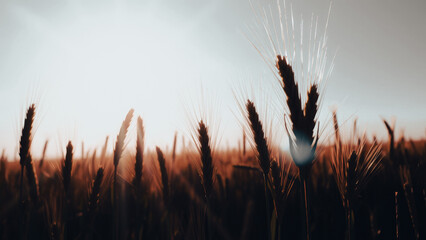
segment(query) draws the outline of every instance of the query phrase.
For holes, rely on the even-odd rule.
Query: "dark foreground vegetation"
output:
[[[385,120],[383,127],[389,134],[389,141],[380,142],[358,135],[355,123],[352,137],[348,140],[341,136],[336,113],[334,113],[334,134],[330,145],[318,146],[318,127],[316,121],[318,94],[318,87],[315,83],[308,88],[306,104],[302,104],[292,68],[280,55],[277,60],[277,68],[281,78],[289,114],[285,120],[290,142],[290,154],[282,153],[268,141],[254,103],[247,100],[244,111],[247,118],[247,141],[244,135],[240,149],[212,153],[209,127],[201,120],[197,124],[195,143],[197,151],[184,145],[179,152],[176,148],[176,138],[171,151],[145,151],[143,122],[141,118],[137,118],[137,146],[134,154],[123,154],[128,127],[133,117],[133,110],[128,113],[114,142],[114,151],[111,155],[106,153],[107,139],[104,147],[98,151],[83,152],[83,158],[77,159],[73,157],[73,143],[69,142],[64,148],[67,152],[62,160],[34,159],[31,154],[32,126],[36,110],[34,104],[28,108],[20,140],[19,161],[8,161],[2,156],[0,170],[0,239],[402,239],[426,239],[426,141],[396,140],[393,133],[394,129]],[[250,142],[250,150],[246,149],[246,142]]]

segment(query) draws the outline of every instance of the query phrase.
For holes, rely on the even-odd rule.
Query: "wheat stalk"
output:
[[[127,133],[129,127],[133,116],[134,111],[135,110],[131,109],[126,116],[125,120],[123,122],[118,135],[117,134],[117,138],[114,150],[114,155],[113,160],[114,166],[116,169],[118,165],[124,149],[124,143]]]
[[[163,153],[159,147],[156,147],[157,157],[160,169],[162,185],[163,199],[166,206],[168,205],[169,201],[169,191],[168,174],[167,172],[165,159]]]
[[[26,117],[24,121],[24,126],[22,130],[22,133],[20,141],[20,148],[19,152],[21,169],[20,188],[20,202],[24,201],[23,200],[23,179],[24,169],[29,157],[30,150],[32,138],[31,133],[33,125],[35,114],[35,106],[33,103],[28,109],[26,115]]]
[[[169,184],[168,175],[166,167],[166,161],[164,157],[164,155],[160,148],[157,145],[156,149],[157,155],[157,159],[159,164],[161,176],[162,186],[163,200],[165,205],[166,211],[166,221],[168,232],[167,231],[168,236],[173,236],[172,233],[171,225],[170,224],[171,220],[169,218],[169,209],[170,205],[169,192]]]
[[[114,225],[114,239],[119,239],[119,227],[118,218],[119,220],[118,211],[118,190],[117,175],[118,165],[122,155],[124,148],[124,143],[131,120],[133,116],[134,111],[135,110],[131,109],[126,116],[125,120],[123,122],[118,135],[117,136],[116,144],[115,145],[113,158],[114,170],[114,210],[115,214]]]
[[[302,187],[301,190],[301,196],[304,201],[305,216],[304,220],[306,240],[307,238],[309,240],[309,208],[307,192],[308,187],[307,182],[312,164],[315,157],[315,153],[318,140],[318,133],[314,142],[314,130],[316,123],[316,116],[318,109],[318,97],[319,99],[318,87],[315,83],[311,85],[307,94],[307,100],[303,110],[297,82],[295,81],[293,68],[287,61],[285,57],[278,55],[277,57],[276,66],[282,81],[283,90],[286,95],[286,100],[289,111],[289,115],[292,125],[292,133],[295,138],[290,138],[291,134],[289,133],[290,150],[293,160],[299,169],[299,176]]]
[[[179,133],[175,132],[173,143],[172,150],[172,163],[173,165],[176,159],[176,154],[177,138],[178,134]]]
[[[27,158],[30,152],[30,150],[32,139],[31,133],[33,125],[35,114],[35,106],[33,103],[28,109],[27,111],[23,129],[22,128],[22,133],[20,141],[20,153],[19,151],[20,158],[20,162],[21,166],[25,165],[26,161],[27,163]]]
[[[137,122],[137,137],[136,146],[135,169],[135,175],[133,181],[133,183],[137,189],[138,191],[141,184],[143,165],[143,160],[144,148],[145,142],[144,144],[145,139],[144,138],[145,134],[142,117],[138,117]]]
[[[395,145],[394,141],[394,132],[392,128],[389,123],[385,120],[383,120],[384,123],[388,132],[389,136],[389,154],[391,159],[394,160]]]
[[[204,191],[204,197],[206,204],[204,210],[205,216],[207,223],[207,229],[206,233],[207,239],[211,239],[212,233],[211,220],[209,214],[208,214],[210,206],[210,200],[212,192],[213,186],[213,163],[211,150],[210,143],[210,139],[208,133],[208,129],[202,120],[199,123],[198,132],[199,148],[198,150],[200,155],[202,167],[201,166],[202,178],[202,183]]]
[[[91,169],[90,173],[91,177],[95,176],[96,166],[97,161],[96,160],[97,152],[96,148],[93,152],[91,160]]]
[[[63,181],[64,190],[66,194],[68,194],[70,185],[72,168],[73,160],[73,146],[71,142],[72,141],[69,141],[66,148],[66,154],[64,162],[62,169]]]
[[[50,140],[46,140],[43,148],[42,155],[42,156],[39,162],[39,168],[42,168],[43,166],[44,161],[46,156],[47,149],[49,141]]]
[[[290,174],[291,168],[291,164],[287,163],[280,166],[276,160],[271,160],[271,172],[273,187],[273,196],[275,211],[277,217],[278,227],[278,234],[277,239],[281,239],[281,234],[282,220],[284,213],[284,208],[285,208],[284,204],[290,192],[295,180]]]
[[[335,133],[335,140],[334,151],[332,155],[332,169],[337,185],[346,213],[347,229],[346,231],[348,240],[352,238],[354,233],[353,228],[353,208],[359,196],[373,176],[377,173],[380,168],[381,159],[382,161],[380,146],[375,143],[367,150],[365,149],[366,141],[365,136],[362,143],[358,146],[356,150],[350,150],[352,144],[347,147],[343,146],[339,131],[339,127],[337,119],[337,113],[333,111],[333,118]]]
[[[254,105],[254,103],[247,99],[246,107],[250,128],[251,128],[257,152],[257,156],[259,164],[263,172],[264,183],[265,203],[266,216],[267,230],[267,234],[266,239],[270,239],[270,216],[269,209],[268,188],[268,174],[270,170],[271,162],[270,155],[270,151],[267,145],[267,143],[263,129],[261,121],[259,120],[259,116]]]
[[[265,176],[267,176],[269,172],[270,168],[270,152],[268,148],[267,143],[263,129],[261,121],[259,120],[259,116],[257,112],[253,102],[247,99],[246,107],[248,116],[249,123],[252,131],[253,137],[256,147],[257,153],[258,153],[257,157],[259,161],[259,164]]]
[[[208,130],[206,126],[202,120],[199,123],[198,134],[199,146],[199,150],[202,166],[202,182],[204,190],[205,195],[205,199],[208,201],[212,192],[213,184],[213,166],[211,150],[210,145],[210,139],[208,134]]]
[[[27,157],[27,160],[25,165],[27,180],[29,185],[30,195],[31,201],[35,204],[33,205],[37,206],[39,202],[39,192],[37,176],[35,172],[34,166],[33,166],[31,154],[30,153]]]
[[[92,185],[91,192],[89,199],[88,206],[88,215],[89,217],[93,216],[94,212],[98,206],[99,197],[100,189],[102,182],[104,174],[104,170],[103,168],[99,168],[96,175]]]
[[[417,239],[421,238],[419,235],[418,224],[416,206],[413,193],[413,189],[411,181],[411,174],[405,154],[405,149],[403,149],[404,143],[403,138],[399,143],[396,150],[395,145],[394,130],[385,119],[383,121],[389,134],[389,140],[390,144],[389,157],[392,161],[392,162],[397,164],[396,169],[399,169],[396,173],[399,177],[400,183],[404,192],[404,195],[406,199],[415,237]]]

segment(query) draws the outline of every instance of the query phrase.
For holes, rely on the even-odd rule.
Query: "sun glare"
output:
[[[32,28],[33,35],[38,38],[27,41],[34,41],[38,50],[32,56],[32,62],[35,66],[32,73],[40,79],[40,85],[48,89],[44,97],[43,107],[50,109],[45,118],[48,123],[54,121],[61,123],[57,133],[61,139],[69,138],[77,142],[84,140],[91,146],[101,146],[105,135],[115,136],[122,119],[130,108],[134,108],[137,114],[142,116],[147,127],[147,138],[150,146],[159,144],[163,145],[171,143],[174,131],[178,130],[184,118],[181,96],[191,94],[190,86],[198,85],[204,73],[208,75],[209,69],[218,69],[212,55],[205,51],[194,33],[197,25],[186,17],[175,13],[168,8],[159,4],[148,4],[135,9],[130,6],[112,4],[101,9],[81,9],[77,5],[67,6],[67,12],[50,13],[45,16],[36,15],[27,9],[15,7],[14,12],[21,17],[23,24]],[[37,142],[41,144],[45,140],[40,138],[56,138],[49,129],[49,124],[41,123],[41,132],[50,132],[50,136],[38,136]],[[66,112],[62,106],[67,106]]]
[[[0,27],[0,88],[0,95],[8,101],[0,101],[3,114],[0,144],[6,151],[7,155],[16,157],[17,141],[12,142],[7,139],[17,139],[22,119],[16,109],[25,110],[35,95],[38,113],[42,112],[33,146],[35,154],[39,153],[46,139],[53,141],[48,150],[49,154],[60,154],[68,140],[81,143],[84,139],[86,147],[101,147],[106,136],[112,137],[116,135],[123,118],[131,107],[144,119],[148,147],[171,145],[175,130],[182,134],[190,132],[186,113],[189,106],[200,106],[199,88],[203,87],[209,95],[217,96],[224,104],[212,107],[219,109],[214,121],[223,122],[218,134],[223,141],[217,144],[236,146],[236,136],[241,136],[241,129],[234,111],[238,104],[232,93],[236,81],[250,86],[248,79],[255,79],[253,86],[258,91],[257,85],[264,86],[266,95],[274,95],[276,106],[282,106],[282,93],[275,99],[274,90],[268,89],[268,80],[273,81],[275,53],[268,55],[269,66],[263,62],[255,48],[268,49],[264,43],[279,46],[284,41],[280,29],[287,35],[287,28],[306,29],[305,33],[287,36],[285,42],[291,46],[292,37],[304,39],[303,52],[297,50],[297,55],[303,58],[301,68],[296,66],[297,77],[309,81],[309,76],[301,71],[313,68],[312,57],[320,45],[313,45],[322,35],[322,27],[330,16],[330,40],[336,39],[335,34],[347,28],[335,28],[341,6],[336,3],[336,13],[330,13],[328,4],[321,4],[321,10],[306,9],[295,2],[293,11],[291,4],[287,4],[288,26],[278,24],[286,18],[275,14],[283,14],[284,10],[271,8],[275,3],[259,1],[258,12],[253,13],[249,3],[227,3],[229,8],[224,8],[224,2],[215,2],[199,4],[184,4],[180,1],[145,1],[141,2],[121,1],[95,1],[91,3],[71,1],[38,4],[19,1],[5,1],[0,3]],[[374,130],[381,123],[379,115],[388,118],[398,110],[398,123],[407,128],[407,134],[415,137],[424,136],[415,129],[424,125],[424,121],[407,119],[416,108],[406,108],[402,101],[391,104],[393,94],[383,94],[383,98],[375,98],[376,92],[386,90],[372,86],[368,96],[360,98],[356,86],[350,89],[346,86],[365,79],[389,79],[381,76],[379,70],[368,76],[358,76],[351,70],[363,68],[369,64],[353,66],[351,47],[346,46],[338,56],[340,67],[326,85],[327,94],[321,94],[321,104],[325,109],[320,120],[322,126],[327,126],[328,106],[336,104],[343,119],[347,120],[355,115],[359,116],[359,124],[370,123],[369,127]],[[268,29],[272,35],[267,38],[256,26],[264,27],[256,16],[262,20],[267,14]],[[338,44],[354,41],[350,40],[331,43],[328,60],[321,63],[331,62]],[[373,100],[381,107],[368,108],[362,107]],[[412,91],[418,97],[422,95],[419,87]],[[407,84],[402,88],[394,88],[394,92],[412,86]],[[327,75],[320,65],[318,73]],[[319,18],[313,17],[312,12],[319,13]],[[305,82],[300,84],[301,89],[309,84]],[[380,133],[385,137],[387,133],[381,128]],[[371,66],[385,61],[377,60]],[[27,92],[37,92],[29,97]],[[315,31],[319,25],[317,40]],[[253,47],[250,40],[256,40]]]

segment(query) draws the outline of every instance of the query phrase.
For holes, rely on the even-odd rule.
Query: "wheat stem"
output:
[[[119,238],[119,222],[118,201],[119,199],[118,192],[117,171],[119,162],[121,158],[122,154],[124,150],[124,143],[130,123],[133,116],[134,111],[135,110],[131,109],[126,116],[125,120],[123,122],[118,135],[117,134],[117,139],[114,150],[113,162],[114,166],[114,180],[113,185],[114,185],[113,189],[114,197],[114,239],[118,240]]]

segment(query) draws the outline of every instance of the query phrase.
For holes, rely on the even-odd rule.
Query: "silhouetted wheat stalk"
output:
[[[127,133],[129,127],[133,116],[134,111],[132,108],[127,114],[125,119],[123,122],[118,135],[117,136],[116,144],[115,144],[113,161],[115,169],[116,169],[118,165],[124,149],[124,143]]]
[[[144,145],[145,145],[144,140],[145,133],[143,123],[142,117],[138,117],[137,122],[137,132],[136,151],[136,155],[135,160],[136,158],[135,165],[135,175],[133,180],[133,184],[134,184],[137,191],[140,191],[141,180],[142,178],[143,163]]]
[[[161,176],[162,186],[163,199],[166,206],[168,205],[169,201],[169,187],[168,174],[167,172],[165,159],[163,153],[159,147],[156,147],[157,157],[158,162],[159,164]]]
[[[304,223],[306,230],[306,239],[309,239],[309,234],[310,230],[309,225],[309,208],[307,192],[307,180],[315,155],[316,148],[318,140],[318,133],[314,142],[314,130],[316,123],[316,116],[318,108],[317,104],[319,96],[317,83],[310,86],[307,100],[303,110],[297,81],[295,81],[293,69],[291,65],[287,63],[286,58],[278,55],[276,65],[282,80],[283,85],[283,89],[287,97],[286,101],[289,111],[289,117],[292,124],[291,132],[295,138],[292,138],[289,132],[290,151],[293,159],[296,165],[299,169],[299,176],[303,191],[301,188],[301,195],[304,200],[304,204],[305,214]]]
[[[47,140],[46,140],[43,148],[42,155],[42,156],[39,163],[39,167],[40,169],[44,166],[43,165],[46,155],[46,153],[49,141]]]
[[[114,222],[114,239],[119,239],[119,226],[118,219],[119,221],[118,210],[118,191],[117,174],[117,170],[120,159],[124,150],[124,143],[127,133],[129,127],[133,116],[134,111],[135,110],[131,109],[126,116],[125,120],[123,122],[118,135],[117,136],[116,144],[115,145],[113,158],[114,170],[114,190],[113,188],[114,194],[114,217],[115,215]]]
[[[93,216],[96,209],[97,209],[98,205],[100,190],[104,174],[104,170],[103,168],[99,168],[96,175],[92,185],[91,191],[88,204],[88,214],[90,221]]]
[[[199,123],[198,134],[199,146],[199,150],[202,166],[202,182],[204,190],[205,196],[205,200],[208,201],[212,192],[213,184],[213,164],[210,145],[210,139],[208,134],[208,130],[206,126],[202,120]]]
[[[402,147],[404,143],[403,139],[400,141],[398,149],[395,148],[395,143],[394,130],[386,120],[383,120],[389,135],[389,143],[390,145],[389,156],[393,164],[396,165],[394,169],[398,169],[395,174],[399,176],[400,181],[407,203],[413,227],[413,231],[416,239],[420,238],[418,227],[417,213],[416,206],[413,193],[413,189],[411,181],[411,174],[406,158],[405,153]]]
[[[393,130],[389,123],[385,120],[383,120],[384,123],[388,132],[389,136],[389,153],[391,160],[395,160],[394,158],[395,150],[394,135]]]
[[[159,147],[156,147],[157,157],[158,162],[159,164],[161,176],[162,188],[163,199],[166,211],[166,217],[167,233],[169,240],[170,238],[172,233],[171,228],[169,216],[170,199],[169,192],[169,180],[166,165],[166,161],[163,153]]]
[[[32,163],[32,159],[30,150],[32,141],[32,132],[35,114],[35,105],[31,104],[27,111],[25,120],[20,141],[20,147],[19,152],[21,169],[20,180],[19,207],[20,205],[19,220],[19,226],[20,230],[19,233],[20,239],[24,239],[27,233],[25,229],[27,225],[26,222],[25,204],[23,193],[23,186],[24,170],[26,170],[26,174],[29,186],[30,194],[30,198],[34,205],[37,205],[38,201],[38,188],[37,179]]]
[[[336,141],[334,147],[334,152],[332,156],[332,169],[342,200],[346,213],[347,228],[346,231],[346,238],[349,240],[354,238],[354,232],[353,209],[358,199],[358,197],[365,188],[368,183],[380,168],[381,158],[382,160],[380,147],[377,143],[373,142],[373,144],[369,149],[365,149],[366,143],[365,137],[363,138],[361,143],[355,150],[351,150],[352,145],[344,146],[341,139],[337,118],[337,114],[334,110],[333,114],[333,118]]]
[[[281,239],[282,223],[284,212],[284,205],[294,183],[294,178],[290,176],[291,167],[291,163],[284,163],[280,165],[278,163],[275,159],[271,163],[271,172],[273,187],[273,198],[275,207],[275,211],[277,218],[278,226],[278,230],[277,239]]]
[[[172,148],[172,159],[170,169],[170,179],[173,179],[174,176],[173,176],[175,169],[176,154],[177,148],[177,142],[178,132],[176,131],[174,135],[173,143]],[[172,188],[175,186],[173,186],[175,182],[173,180],[170,187]]]
[[[417,210],[415,202],[415,198],[413,192],[414,192],[412,183],[411,179],[411,175],[409,167],[405,164],[400,166],[400,176],[401,182],[404,192],[405,198],[407,199],[407,203],[411,221],[412,221],[414,235],[417,240],[420,239],[417,216]],[[403,151],[402,149],[401,152]],[[403,154],[405,153],[400,153]]]
[[[88,202],[87,207],[85,214],[86,227],[83,230],[88,231],[87,234],[90,234],[90,238],[94,238],[93,233],[93,223],[95,216],[96,210],[98,209],[99,203],[99,198],[102,183],[104,175],[104,169],[100,167],[97,171],[96,175],[91,185],[91,189]]]
[[[91,177],[95,176],[96,172],[96,166],[97,168],[96,163],[97,163],[96,159],[97,155],[97,151],[96,148],[93,152],[91,160],[91,166],[90,170],[91,168],[90,175]]]
[[[207,225],[206,238],[211,240],[212,232],[211,223],[208,214],[210,206],[210,200],[212,192],[213,186],[213,170],[214,172],[213,162],[210,144],[210,140],[207,127],[201,119],[198,125],[198,132],[199,148],[198,150],[200,155],[202,168],[201,166],[202,179],[202,183],[204,191],[204,198],[206,202],[206,205],[204,209],[204,214],[206,219]]]
[[[63,215],[63,220],[64,234],[65,236],[69,236],[69,218],[70,218],[68,209],[72,208],[71,207],[70,185],[71,181],[71,176],[73,160],[73,146],[71,142],[72,141],[69,141],[66,148],[66,154],[62,167],[62,182],[64,190],[63,195],[64,193]]]
[[[71,180],[71,176],[73,160],[73,146],[71,142],[70,140],[66,148],[66,154],[64,162],[62,169],[63,183],[65,194],[68,195],[69,191],[70,184]]]
[[[252,131],[253,137],[258,155],[257,156],[260,166],[265,176],[267,176],[269,172],[270,168],[270,152],[268,148],[267,143],[262,125],[259,119],[259,116],[254,105],[254,103],[247,99],[246,107],[248,116],[249,123]]]
[[[27,161],[25,166],[26,170],[26,174],[29,186],[30,196],[31,200],[35,206],[38,206],[39,200],[39,192],[37,176],[35,172],[35,169],[32,162],[32,157],[30,153],[27,158]]]
[[[26,115],[26,117],[24,121],[24,126],[22,130],[22,133],[20,141],[20,150],[19,152],[21,169],[20,188],[20,201],[22,204],[23,198],[23,178],[24,170],[30,154],[30,149],[32,140],[32,136],[31,133],[33,125],[35,114],[35,106],[33,103],[28,109]]]
[[[141,203],[145,201],[143,197],[142,180],[144,159],[145,141],[145,131],[142,118],[139,116],[137,119],[137,127],[136,152],[134,169],[135,173],[132,181],[134,189],[134,197],[137,203]],[[143,204],[136,204],[134,211],[138,214],[137,221],[137,228],[141,228],[143,225],[144,217],[142,213],[141,214],[141,209],[144,209]],[[141,238],[141,232],[137,230],[135,238]]]
[[[257,152],[257,156],[259,164],[263,172],[264,181],[265,201],[266,216],[267,230],[267,238],[265,239],[270,239],[270,219],[269,210],[268,187],[268,174],[270,170],[271,162],[270,155],[270,151],[268,148],[267,143],[261,121],[259,120],[259,116],[254,105],[254,103],[247,99],[246,107],[248,118],[249,124],[252,131],[254,141]]]
[[[176,152],[177,140],[178,134],[179,133],[175,132],[174,137],[172,149],[172,164],[174,164],[176,157]]]

